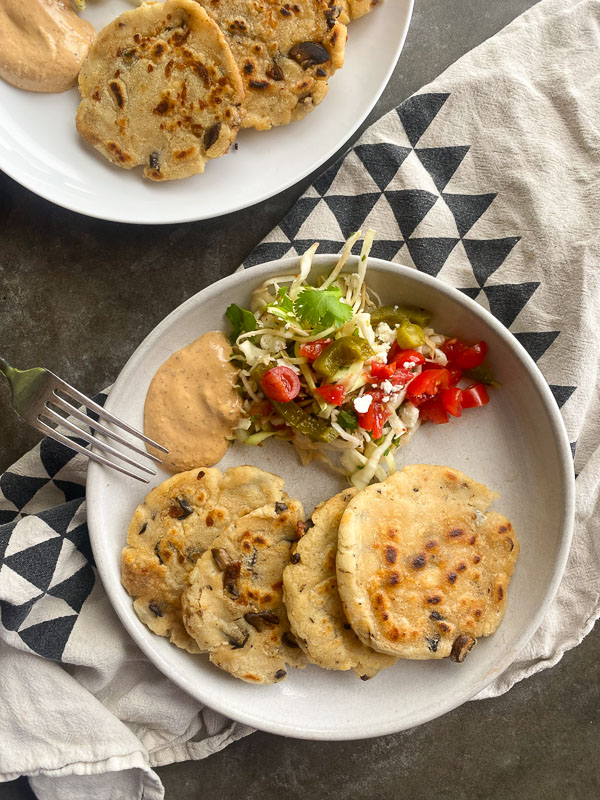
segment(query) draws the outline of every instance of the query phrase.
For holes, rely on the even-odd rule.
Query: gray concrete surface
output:
[[[501,698],[472,703],[413,731],[372,740],[342,743],[303,742],[257,733],[205,761],[173,765],[159,769],[168,800],[200,797],[204,800],[270,800],[308,798],[316,800],[385,800],[393,798],[456,800],[538,800],[575,800],[600,796],[598,661],[600,657],[598,628],[578,648],[567,654],[558,666],[520,684]],[[143,337],[169,312],[190,295],[219,278],[231,273],[301,194],[310,179],[263,204],[219,220],[167,227],[125,226],[87,219],[48,204],[0,173],[0,352],[17,366],[47,365],[89,394],[110,383]],[[375,119],[441,73],[449,65],[534,4],[529,0],[418,0],[408,40],[393,77],[370,119]],[[0,385],[0,473],[36,442],[37,435],[11,415],[7,387]],[[23,800],[34,797],[24,779],[0,786],[1,800]]]

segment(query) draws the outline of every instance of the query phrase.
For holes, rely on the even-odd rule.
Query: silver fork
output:
[[[73,417],[99,433],[123,445],[139,455],[158,463],[162,463],[160,458],[136,446],[126,439],[95,420],[78,407],[82,405],[114,425],[164,453],[169,451],[119,419],[45,368],[35,368],[23,371],[12,367],[0,356],[0,371],[8,380],[11,386],[13,408],[22,419],[42,433],[96,462],[107,466],[147,484],[147,479],[90,450],[59,432],[54,426],[59,425],[76,435],[98,450],[122,461],[149,475],[156,475],[155,471],[133,459],[107,443],[98,440],[91,432],[67,419],[65,415]]]

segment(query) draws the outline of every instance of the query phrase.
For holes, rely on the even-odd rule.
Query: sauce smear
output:
[[[168,456],[157,452],[166,468],[176,472],[187,470],[200,466],[212,466],[224,456],[229,444],[226,438],[236,426],[242,415],[242,401],[236,389],[238,371],[230,362],[231,346],[222,332],[213,331],[205,334],[190,344],[174,353],[158,370],[152,380],[146,398],[144,412],[144,430],[146,435],[169,449]]]
[[[0,0],[0,77],[18,88],[38,92],[62,92],[71,88],[76,84],[77,76],[95,35],[93,26],[78,16],[73,9],[70,0]]]

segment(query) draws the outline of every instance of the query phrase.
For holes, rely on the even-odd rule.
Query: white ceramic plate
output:
[[[458,291],[412,269],[373,259],[369,269],[369,285],[381,295],[383,302],[409,302],[434,311],[433,325],[438,331],[488,343],[491,362],[501,386],[487,407],[473,410],[443,426],[425,425],[399,454],[398,463],[433,463],[455,467],[502,494],[495,506],[511,519],[521,543],[521,553],[508,595],[507,613],[497,633],[480,641],[464,663],[402,661],[365,683],[350,673],[330,672],[314,667],[291,672],[283,683],[262,688],[238,681],[211,665],[206,656],[191,656],[146,629],[133,613],[132,602],[120,584],[120,557],[130,516],[147,491],[141,484],[92,463],[89,468],[87,489],[89,526],[97,566],[107,592],[124,625],[148,657],[172,680],[199,700],[237,720],[276,734],[317,739],[356,739],[391,733],[423,723],[465,702],[502,673],[537,628],[562,576],[572,534],[574,479],[570,449],[561,417],[549,388],[530,357],[511,334],[486,311]],[[141,344],[122,371],[109,396],[107,408],[141,430],[146,390],[155,371],[173,352],[208,330],[224,329],[223,311],[231,301],[247,306],[252,289],[266,277],[291,271],[298,261],[287,258],[232,275],[201,291],[169,315]],[[301,467],[291,446],[270,440],[261,449],[234,444],[219,467],[250,463],[283,475],[288,493],[301,499],[308,515],[317,503],[344,489],[343,479],[319,465]],[[316,265],[332,264],[329,256],[316,257]]]
[[[0,79],[0,168],[28,189],[57,204],[93,217],[129,223],[174,223],[217,217],[249,206],[281,192],[315,170],[337,151],[365,119],[384,89],[399,57],[412,15],[413,0],[388,0],[373,12],[350,24],[344,68],[332,78],[330,91],[324,102],[299,123],[265,132],[244,129],[238,136],[238,149],[208,164],[205,173],[188,179],[157,184],[142,178],[140,170],[127,171],[110,164],[76,133],[74,118],[79,100],[77,88],[62,94],[45,95],[17,90]],[[136,5],[128,0],[88,0],[88,10],[84,15],[98,30],[119,14]]]

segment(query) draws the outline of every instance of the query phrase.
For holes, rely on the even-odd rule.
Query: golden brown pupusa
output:
[[[360,18],[373,10],[383,2],[383,0],[334,0],[335,3],[341,7],[340,21],[346,24],[351,20]]]
[[[319,505],[312,514],[313,526],[308,528],[296,546],[289,565],[284,570],[284,597],[292,631],[310,661],[326,669],[341,670],[353,669],[357,676],[365,680],[395,663],[396,658],[376,652],[362,643],[352,630],[345,615],[338,591],[335,568],[339,522],[348,504],[358,491],[354,488],[349,488]]]
[[[337,19],[342,8],[325,0],[297,0],[293,2],[278,0],[198,0],[225,33],[241,74],[246,94],[243,106],[246,113],[242,125],[263,130],[300,120],[324,99],[329,87],[328,80],[343,64],[347,34],[346,27]]]
[[[286,678],[288,664],[298,667],[305,666],[305,657],[292,636],[283,600],[282,577],[303,511],[299,502],[284,496],[283,500],[260,508],[239,519],[220,534],[213,542],[210,550],[199,559],[189,578],[189,586],[182,598],[183,618],[187,630],[202,651],[207,651],[211,660],[216,666],[249,683],[274,683]]]
[[[237,519],[268,502],[277,502],[283,498],[283,479],[252,466],[228,468],[223,474],[218,468],[199,468],[173,476],[152,490],[135,510],[128,529],[127,544],[122,553],[122,584],[134,600],[134,609],[141,620],[155,633],[168,638],[179,647],[196,653],[200,650],[184,628],[181,610],[181,596],[186,587],[189,573],[216,536]]]
[[[519,545],[511,524],[503,515],[487,510],[497,495],[457,470],[441,466],[412,465],[391,476],[381,484],[369,486],[350,502],[341,520],[339,531],[337,570],[339,589],[347,616],[359,638],[379,651],[411,659],[443,658],[449,655],[460,661],[478,637],[490,635],[496,630],[504,614],[508,586],[519,551]]]
[[[127,169],[143,164],[145,176],[153,180],[167,180],[187,177],[202,172],[207,161],[225,154],[236,137],[243,114],[241,107],[244,91],[239,72],[222,32],[200,6],[192,0],[168,0],[164,3],[148,3],[124,13],[101,31],[92,45],[79,75],[80,104],[76,118],[77,129],[82,136],[112,162]]]

